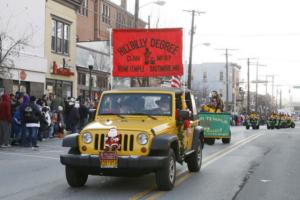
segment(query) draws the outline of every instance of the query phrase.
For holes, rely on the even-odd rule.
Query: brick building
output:
[[[127,0],[121,0],[121,5],[118,5],[108,0],[83,0],[81,7],[77,13],[77,41],[86,41],[105,40],[109,40],[109,28],[134,28],[134,15],[127,11]],[[146,26],[145,22],[139,19],[137,27],[142,28]]]

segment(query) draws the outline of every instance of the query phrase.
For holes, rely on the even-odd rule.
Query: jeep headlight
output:
[[[87,144],[91,143],[93,138],[91,133],[84,133],[83,136],[83,141],[86,145]]]
[[[138,143],[142,145],[143,145],[147,144],[149,139],[147,134],[143,133],[140,133],[138,136]]]

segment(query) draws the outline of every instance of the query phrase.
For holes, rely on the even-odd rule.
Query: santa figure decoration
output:
[[[105,138],[105,146],[104,146],[106,151],[113,151],[117,150],[120,146],[120,135],[118,135],[117,130],[116,128],[111,128],[108,133],[106,137]]]

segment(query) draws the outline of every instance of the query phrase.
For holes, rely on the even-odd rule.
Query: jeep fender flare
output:
[[[63,140],[62,142],[62,146],[65,147],[79,147],[78,142],[79,135],[78,133],[74,133],[74,134],[67,135]]]
[[[194,130],[193,138],[192,149],[195,149],[197,146],[200,138],[201,141],[202,147],[203,148],[204,146],[204,131],[203,127],[199,126],[196,126]]]
[[[167,134],[163,134],[161,135],[155,136],[152,141],[152,144],[150,150],[153,153],[161,153],[165,154],[168,153],[168,152],[171,147],[174,151],[177,159],[179,159],[179,146],[178,139],[176,135]]]

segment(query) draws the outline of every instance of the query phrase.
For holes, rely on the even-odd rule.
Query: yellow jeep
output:
[[[69,153],[60,156],[61,163],[65,165],[66,178],[68,183],[71,187],[79,187],[85,184],[89,175],[118,176],[135,176],[154,172],[156,175],[156,182],[159,190],[171,190],[175,184],[176,176],[176,161],[182,164],[186,161],[189,171],[196,172],[200,171],[202,160],[202,149],[204,144],[203,129],[199,126],[199,122],[194,97],[190,91],[172,88],[128,88],[126,89],[119,89],[103,92],[98,107],[94,122],[89,124],[78,134],[71,134],[64,138],[63,143],[63,147],[70,147]]]

